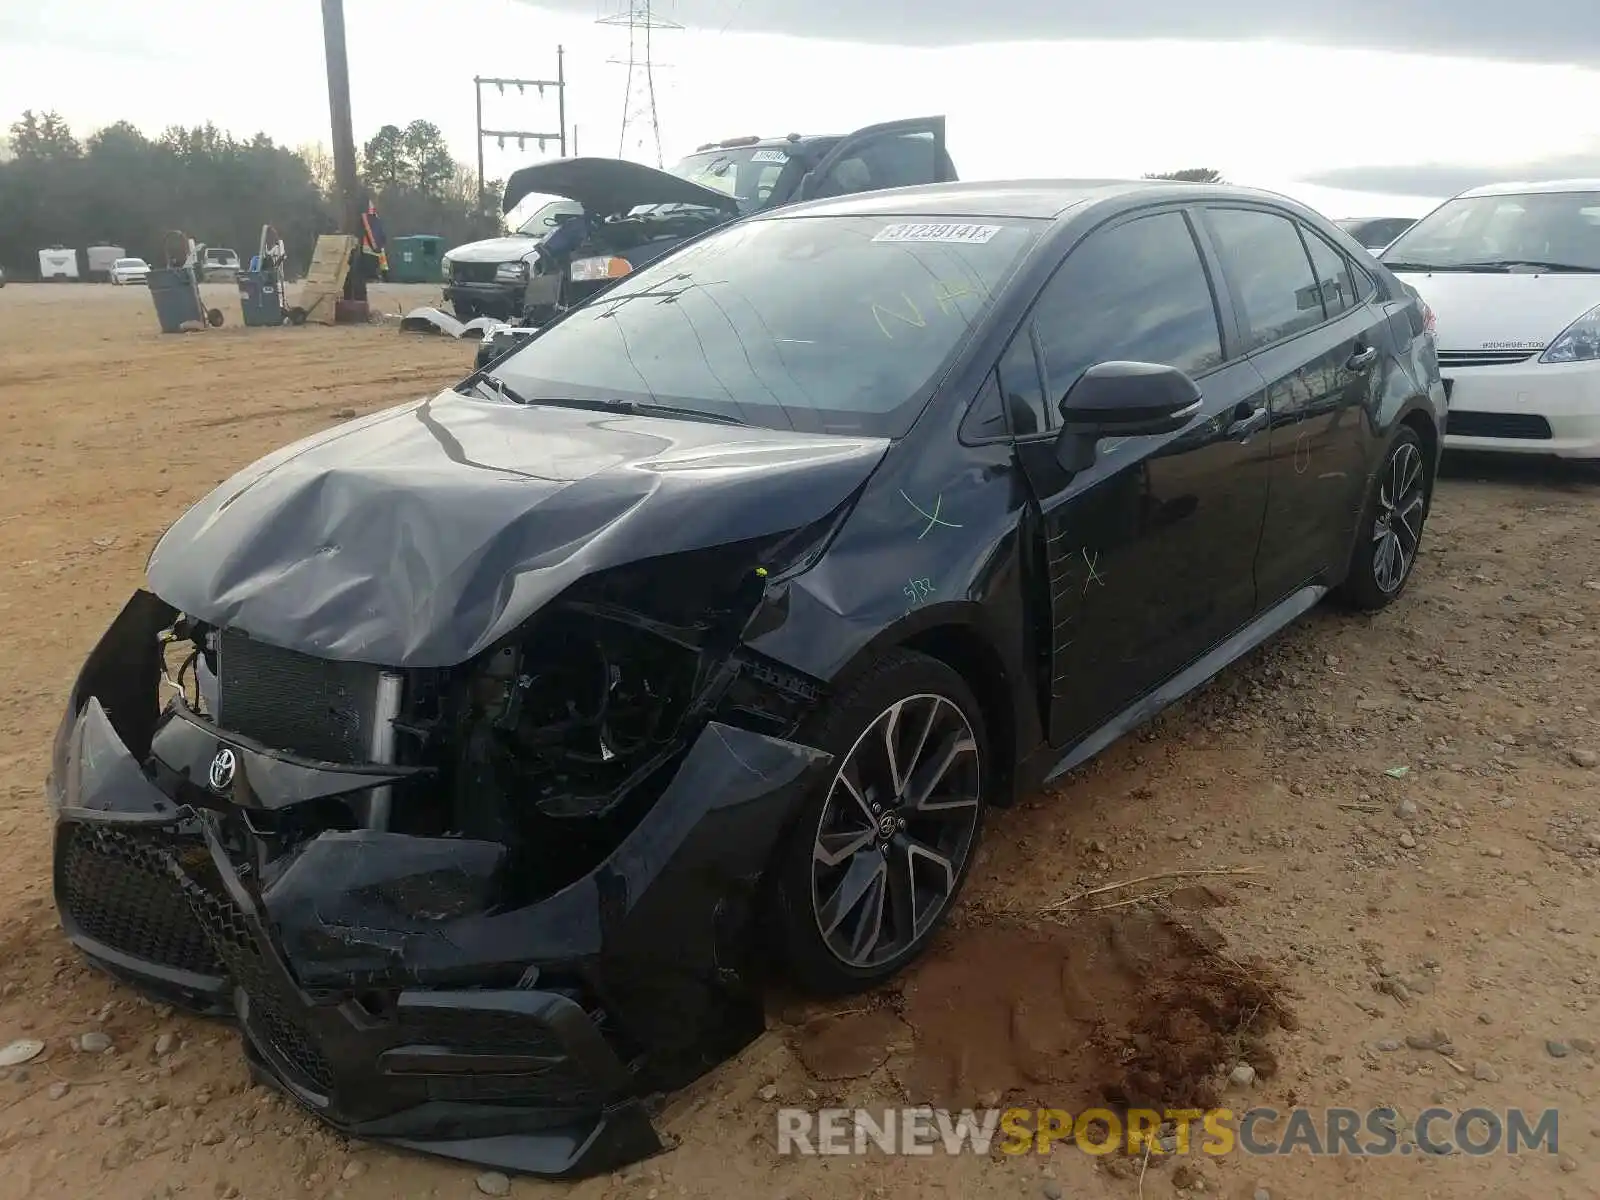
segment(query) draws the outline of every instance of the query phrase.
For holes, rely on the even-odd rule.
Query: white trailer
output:
[[[40,277],[42,281],[72,281],[80,278],[77,251],[59,246],[38,250]]]
[[[118,260],[128,256],[125,247],[103,244],[90,246],[87,250],[88,276],[91,280],[110,280],[112,268]]]

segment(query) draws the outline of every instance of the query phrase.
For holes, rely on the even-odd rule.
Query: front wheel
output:
[[[828,783],[806,802],[776,865],[777,917],[791,972],[803,989],[832,996],[865,989],[886,980],[924,951],[956,899],[977,849],[984,811],[987,743],[981,710],[965,680],[946,664],[919,653],[897,650],[884,657],[833,702],[801,740],[835,755],[835,770]]]
[[[1340,590],[1342,597],[1356,608],[1373,612],[1386,606],[1401,594],[1414,568],[1431,497],[1432,480],[1417,434],[1407,426],[1400,426],[1375,477],[1361,517],[1349,572]]]

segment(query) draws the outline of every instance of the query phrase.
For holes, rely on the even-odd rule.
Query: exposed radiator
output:
[[[337,662],[275,647],[225,629],[220,636],[218,650],[219,681],[217,723],[223,728],[244,735],[268,747],[309,758],[344,763],[372,761],[381,669],[367,664]]]

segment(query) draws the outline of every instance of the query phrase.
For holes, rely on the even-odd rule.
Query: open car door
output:
[[[867,126],[847,136],[822,158],[800,185],[796,199],[805,200],[880,189],[950,181],[958,177],[946,150],[944,115],[895,121]]]

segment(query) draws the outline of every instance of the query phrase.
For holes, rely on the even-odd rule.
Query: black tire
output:
[[[1373,479],[1361,515],[1348,574],[1339,589],[1340,600],[1361,611],[1375,611],[1386,607],[1402,594],[1413,573],[1434,486],[1433,469],[1414,430],[1402,425],[1396,432]],[[1404,512],[1413,514],[1409,519],[1401,519]]]
[[[976,853],[981,834],[988,777],[988,746],[981,708],[965,680],[948,665],[920,653],[897,649],[885,655],[816,716],[799,739],[836,756],[828,781],[806,800],[774,866],[775,918],[784,958],[795,981],[813,995],[842,995],[885,982],[922,953],[954,906]],[[887,752],[892,738],[907,763],[897,795],[891,781],[900,771]],[[855,902],[828,904],[854,892],[861,885]],[[824,910],[838,917],[826,933]]]

